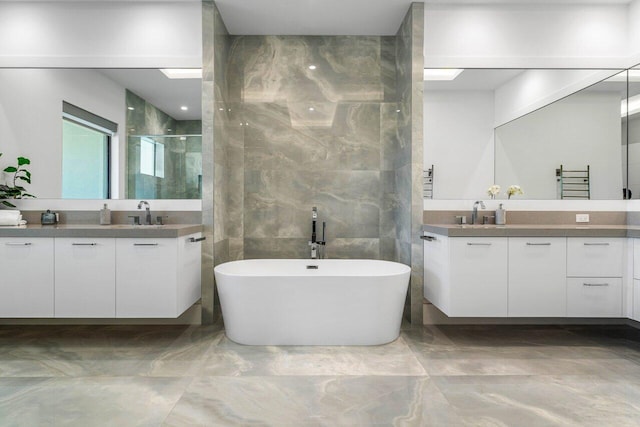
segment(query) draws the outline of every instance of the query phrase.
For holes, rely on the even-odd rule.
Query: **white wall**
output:
[[[432,68],[448,67],[469,68],[536,68],[552,67],[567,68],[600,68],[609,67],[624,68],[633,65],[629,57],[629,8],[626,4],[596,5],[556,5],[547,2],[542,4],[522,5],[495,4],[453,5],[425,5],[425,67]]]
[[[118,133],[112,141],[112,159],[119,159],[120,167],[116,164],[111,169],[119,172],[112,181],[112,188],[123,194],[125,172],[124,168],[125,120],[125,89],[95,70],[25,69],[0,69],[0,152],[4,153],[0,161],[3,166],[13,163],[18,156],[28,157],[32,162],[28,169],[32,172],[32,183],[29,187],[29,192],[40,198],[61,198],[62,178],[62,101],[68,102],[118,124]]]
[[[569,95],[577,92],[591,85],[618,73],[622,70],[527,70],[495,90],[495,127],[500,126],[510,121],[543,107]]]
[[[137,68],[200,67],[202,62],[202,42],[201,3],[197,1],[168,2],[164,1],[95,1],[50,2],[0,1],[0,67],[82,67]]]
[[[636,64],[640,63],[640,0],[633,0],[629,3],[628,10],[628,21],[627,26],[629,30],[629,47],[631,58],[631,63]]]
[[[424,91],[424,159],[425,169],[434,164],[434,199],[474,199],[486,197],[486,190],[493,182],[494,145],[493,140],[493,118],[494,102],[493,91]]]
[[[501,127],[495,130],[496,150],[496,183],[504,188],[514,183],[522,186],[526,198],[535,199],[556,199],[558,194],[555,171],[562,163],[566,169],[576,170],[585,168],[588,163],[591,168],[591,194],[593,199],[618,199],[622,197],[622,189],[620,97],[618,93],[602,92],[587,92],[573,95]]]

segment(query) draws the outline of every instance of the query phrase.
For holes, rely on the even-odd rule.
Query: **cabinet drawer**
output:
[[[610,238],[568,238],[567,247],[567,275],[570,277],[621,277],[623,269],[624,239]]]
[[[592,277],[588,278],[567,278],[567,317],[622,317],[622,278],[615,278]]]

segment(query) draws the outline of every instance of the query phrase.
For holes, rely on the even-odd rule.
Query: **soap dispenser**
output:
[[[108,207],[106,203],[105,203],[103,207],[100,211],[100,225],[110,225],[111,223],[111,212]]]
[[[506,223],[506,211],[503,207],[503,206],[502,202],[497,210],[496,208],[495,215],[495,221],[496,225],[505,225]]]

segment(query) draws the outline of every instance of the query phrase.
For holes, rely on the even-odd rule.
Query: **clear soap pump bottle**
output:
[[[496,225],[505,225],[506,223],[506,211],[503,207],[503,204],[500,204],[498,209],[496,209],[495,214],[495,221]]]
[[[105,203],[103,207],[100,211],[100,225],[110,225],[111,223],[111,212],[108,207],[106,203]]]

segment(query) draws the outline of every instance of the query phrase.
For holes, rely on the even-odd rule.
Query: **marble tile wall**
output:
[[[423,165],[423,120],[422,103],[423,73],[424,3],[412,3],[396,36],[396,59],[398,102],[399,106],[397,139],[388,150],[394,173],[396,191],[389,203],[394,204],[393,219],[395,226],[395,246],[396,259],[412,266],[411,280],[405,313],[414,324],[422,323],[423,275],[423,245],[420,239],[423,211],[423,202],[421,190],[421,180]]]
[[[203,175],[202,198],[202,212],[203,236],[207,239],[202,244],[201,301],[201,324],[212,324],[217,317],[214,311],[214,222],[214,136],[213,128],[215,103],[214,88],[214,38],[215,30],[214,26],[216,15],[219,13],[213,1],[209,0],[202,0],[202,9],[203,53],[202,100],[202,157]]]
[[[327,221],[327,256],[333,258],[368,258],[396,260],[410,265],[422,256],[412,239],[414,227],[422,225],[422,208],[415,219],[416,191],[421,204],[420,176],[414,177],[416,168],[421,172],[422,146],[422,31],[419,3],[412,6],[397,36],[229,36],[213,1],[203,1],[204,48],[203,109],[203,223],[213,244],[203,250],[203,322],[207,324],[214,314],[214,285],[209,268],[227,260],[249,258],[308,258],[312,207],[318,207],[320,222]],[[409,310],[411,319],[421,322],[422,296],[421,267],[414,265]]]
[[[234,38],[230,59],[230,96],[238,110],[234,123],[239,125],[233,145],[237,153],[232,160],[230,170],[244,170],[230,188],[230,194],[243,194],[242,201],[234,200],[233,240],[237,239],[235,253],[246,258],[309,257],[308,242],[311,235],[311,208],[318,207],[320,221],[327,221],[327,256],[334,258],[387,258],[380,243],[381,218],[385,216],[382,193],[383,139],[389,135],[395,135],[396,101],[394,37],[360,36],[325,37],[285,36],[241,36]]]

